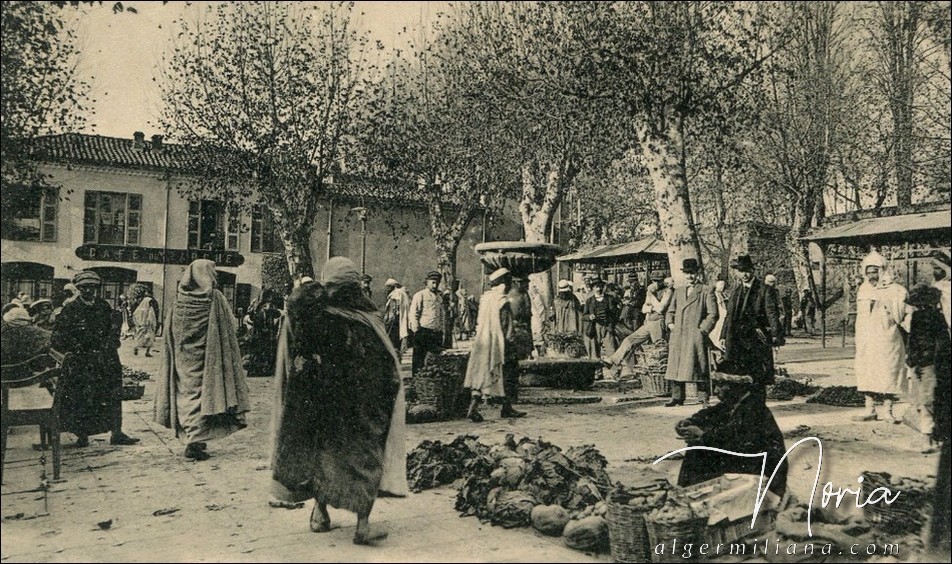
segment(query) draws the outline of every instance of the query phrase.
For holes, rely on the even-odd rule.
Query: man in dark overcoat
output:
[[[777,313],[778,307],[776,294],[755,277],[753,260],[747,255],[742,255],[731,261],[731,268],[735,273],[739,283],[731,293],[727,306],[727,314],[722,333],[724,356],[716,370],[729,374],[750,376],[753,380],[752,393],[756,398],[766,400],[766,386],[774,382],[774,370],[773,347],[783,343],[783,334]]]
[[[682,268],[687,284],[674,290],[666,315],[667,325],[670,331],[668,363],[665,378],[670,384],[672,399],[665,406],[670,407],[685,404],[685,383],[695,383],[701,403],[706,405],[710,388],[709,373],[709,335],[718,320],[717,302],[711,287],[700,282],[699,262],[693,258],[683,260]]]

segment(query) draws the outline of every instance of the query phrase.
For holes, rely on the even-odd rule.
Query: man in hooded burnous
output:
[[[334,257],[325,264],[321,282],[307,282],[294,290],[288,302],[287,322],[281,328],[272,417],[272,447],[273,493],[280,501],[293,503],[313,498],[315,502],[310,518],[310,530],[319,534],[332,529],[328,505],[357,514],[357,527],[352,541],[356,544],[371,544],[386,537],[386,531],[370,529],[369,517],[378,495],[407,495],[405,405],[397,355],[375,306],[360,289],[360,275],[351,259]]]
[[[477,409],[484,398],[500,401],[502,405],[501,417],[522,417],[526,413],[513,409],[512,404],[517,397],[518,381],[518,362],[528,343],[517,343],[526,339],[516,329],[514,305],[509,295],[513,281],[508,269],[500,268],[492,273],[489,278],[491,288],[483,294],[477,319],[477,331],[468,363],[464,387],[470,389],[472,397],[467,416],[475,422],[481,422],[483,418]]]
[[[906,321],[907,310],[905,302],[907,295],[906,289],[893,281],[892,275],[887,271],[885,258],[875,251],[865,257],[861,264],[861,273],[865,279],[857,291],[856,346],[855,367],[857,390],[865,395],[865,411],[854,419],[862,421],[883,420],[896,423],[901,422],[892,414],[892,405],[898,394],[902,392],[902,384],[905,373],[905,347],[901,329]],[[882,403],[881,413],[875,410],[878,402]]]

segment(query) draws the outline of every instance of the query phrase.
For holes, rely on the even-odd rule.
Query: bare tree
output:
[[[221,3],[200,9],[192,21],[181,20],[176,42],[166,59],[161,85],[165,108],[160,122],[169,134],[190,147],[193,169],[201,178],[200,183],[182,182],[181,191],[233,202],[260,203],[269,209],[284,245],[291,276],[313,275],[309,244],[318,205],[326,184],[339,165],[365,93],[367,35],[355,31],[352,20],[353,4],[336,2],[313,6],[266,2]]]

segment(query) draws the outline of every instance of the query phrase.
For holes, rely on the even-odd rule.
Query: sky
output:
[[[160,93],[154,77],[158,76],[159,64],[176,27],[174,21],[188,11],[200,8],[208,2],[151,2],[139,0],[128,0],[123,5],[134,7],[137,13],[112,13],[112,1],[104,2],[102,6],[88,7],[73,10],[69,17],[77,32],[81,56],[77,69],[79,76],[91,85],[89,106],[94,110],[83,132],[131,139],[134,131],[144,131],[147,137],[160,132],[155,124],[160,110]],[[356,1],[356,13],[362,13],[357,23],[370,32],[372,39],[379,39],[387,49],[399,42],[398,33],[404,28],[419,28],[421,22],[429,22],[448,3],[444,2]]]

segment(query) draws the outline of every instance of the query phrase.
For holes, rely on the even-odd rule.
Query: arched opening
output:
[[[87,269],[99,275],[102,281],[100,292],[100,296],[104,299],[114,308],[118,307],[119,297],[123,295],[128,295],[131,288],[137,281],[138,274],[135,270],[119,267],[92,267]]]
[[[30,262],[8,262],[0,264],[0,285],[2,285],[2,299],[4,304],[8,303],[22,292],[27,294],[30,301],[42,298],[52,298],[54,268],[45,264]]]

